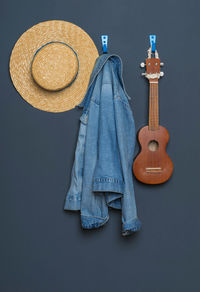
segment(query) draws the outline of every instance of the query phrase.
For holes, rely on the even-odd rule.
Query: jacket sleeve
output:
[[[75,157],[71,173],[71,181],[69,189],[67,193],[64,206],[64,210],[80,210],[82,195],[83,170],[84,157],[85,147],[86,134],[87,126],[87,122],[88,116],[86,112],[85,112],[81,115],[80,120],[80,126],[79,130],[78,139],[75,152]]]
[[[104,66],[102,74],[102,87],[99,107],[99,117],[98,148],[98,152],[96,165],[93,178],[93,191],[106,192],[110,192],[119,193],[123,194],[124,188],[124,183],[120,158],[119,149],[117,138],[116,126],[113,96],[114,95],[111,68],[112,64],[108,61]]]

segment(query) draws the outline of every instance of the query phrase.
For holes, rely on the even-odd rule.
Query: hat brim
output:
[[[96,59],[99,55],[96,47],[93,41],[85,31],[79,27],[71,23],[64,21],[53,20],[40,23],[35,25],[22,34],[16,43],[12,51],[10,59],[10,73],[12,81],[16,89],[23,98],[25,100],[34,107],[38,109],[50,112],[63,112],[72,109],[81,102],[86,92],[92,70]],[[31,75],[31,63],[35,53],[38,49],[47,43],[55,41],[63,42],[69,45],[77,54],[79,61],[79,71],[75,81],[68,87],[62,90],[54,92],[51,92],[42,88],[36,84]]]

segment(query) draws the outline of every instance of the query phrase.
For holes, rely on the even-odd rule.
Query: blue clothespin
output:
[[[107,53],[108,38],[108,35],[101,35],[102,46],[103,52],[103,53]]]
[[[156,47],[156,35],[149,35],[150,45],[153,53],[155,53]]]

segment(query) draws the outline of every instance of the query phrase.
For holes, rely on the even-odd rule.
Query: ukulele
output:
[[[149,122],[148,126],[141,128],[138,134],[138,138],[141,149],[140,153],[137,156],[133,164],[133,171],[136,178],[143,183],[148,184],[160,184],[165,182],[169,179],[172,174],[173,170],[173,164],[171,160],[166,152],[166,148],[169,138],[169,134],[166,128],[159,125],[159,117],[158,94],[158,80],[165,74],[162,72],[160,72],[160,66],[163,66],[164,64],[160,62],[157,50],[153,53],[151,45],[148,51],[148,57],[145,62],[146,63],[141,63],[140,67],[146,67],[146,72],[141,74],[149,80]]]

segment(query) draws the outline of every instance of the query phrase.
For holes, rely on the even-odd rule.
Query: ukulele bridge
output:
[[[153,173],[157,173],[162,172],[162,168],[160,167],[146,167],[145,170],[146,168],[146,172],[147,172],[150,173],[148,172]]]

